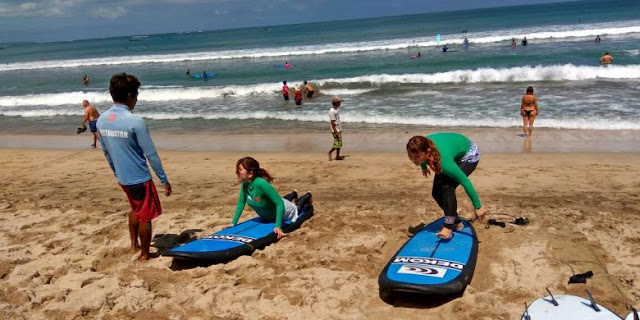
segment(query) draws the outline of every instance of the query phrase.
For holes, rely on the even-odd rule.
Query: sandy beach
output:
[[[18,149],[0,148],[0,284],[0,318],[54,319],[91,318],[116,319],[432,319],[518,319],[525,303],[545,295],[545,286],[555,293],[569,293],[584,296],[587,288],[598,302],[621,315],[626,314],[625,303],[640,305],[640,238],[636,230],[640,227],[640,158],[638,153],[485,153],[472,179],[489,213],[527,217],[531,224],[524,226],[509,225],[505,228],[475,223],[480,242],[478,262],[473,279],[463,296],[443,303],[401,303],[393,307],[379,298],[377,278],[386,263],[407,239],[407,227],[436,219],[442,214],[430,196],[431,180],[424,178],[402,153],[346,152],[347,160],[327,162],[325,152],[249,153],[276,177],[274,184],[281,193],[295,188],[314,192],[315,217],[276,244],[226,264],[190,268],[178,267],[170,258],[161,257],[139,264],[128,250],[127,203],[99,149]],[[235,161],[248,152],[205,152],[159,150],[175,194],[161,197],[165,213],[154,221],[155,247],[163,247],[183,232],[196,229],[194,236],[203,237],[230,224],[238,189],[234,171]],[[571,274],[592,271],[595,275],[585,284],[566,284]],[[457,194],[463,211],[469,216],[472,206],[460,187]],[[256,215],[246,208],[242,220]]]

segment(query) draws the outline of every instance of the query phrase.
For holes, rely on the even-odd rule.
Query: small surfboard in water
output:
[[[444,217],[429,224],[408,240],[392,258],[379,276],[378,280],[381,298],[388,297],[394,293],[407,294],[419,294],[437,296],[454,296],[463,293],[467,285],[471,281],[476,265],[478,245],[476,234],[472,225],[466,221],[461,222],[464,227],[462,231],[455,231],[451,239],[443,240],[436,235],[444,224]]]
[[[568,320],[572,319],[589,320],[620,320],[621,318],[611,311],[593,301],[589,292],[587,292],[589,299],[584,298],[572,295],[552,295],[542,298],[536,300],[527,307],[521,319],[524,320]]]

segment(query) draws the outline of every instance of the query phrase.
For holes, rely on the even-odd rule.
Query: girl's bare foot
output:
[[[453,231],[451,229],[443,227],[438,233],[437,236],[442,239],[445,240],[451,239],[453,235]],[[462,223],[458,223],[456,227],[456,231],[461,231],[464,229],[464,225]]]

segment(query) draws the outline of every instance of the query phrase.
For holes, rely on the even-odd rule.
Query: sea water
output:
[[[124,72],[136,75],[142,83],[135,112],[145,118],[151,129],[157,132],[188,133],[196,131],[245,132],[265,132],[271,130],[328,130],[328,113],[331,97],[338,95],[344,99],[341,114],[345,127],[401,127],[405,126],[505,128],[521,126],[520,99],[528,86],[534,86],[541,114],[536,120],[536,127],[568,129],[619,130],[640,130],[640,0],[613,0],[546,4],[303,24],[210,31],[202,31],[43,43],[0,43],[0,133],[73,133],[83,114],[81,103],[86,98],[102,112],[113,105],[108,90],[109,79],[114,73]],[[306,79],[317,89],[316,95],[299,106],[283,100],[281,90],[283,80],[287,81],[291,90]],[[219,75],[205,80],[185,76],[188,68],[192,74],[215,71]],[[613,64],[607,67],[600,65],[599,59],[606,50],[615,58]],[[83,73],[92,77],[89,85],[82,85]],[[275,67],[285,62],[294,66],[288,70]],[[529,42],[526,47],[519,43],[525,36]],[[450,52],[442,53],[441,46],[446,44]],[[469,46],[461,45],[465,36],[470,42]],[[597,34],[603,40],[599,43],[593,42]],[[437,34],[441,35],[441,43],[434,42]],[[516,39],[517,47],[511,47],[511,39]],[[421,58],[409,59],[420,51]]]

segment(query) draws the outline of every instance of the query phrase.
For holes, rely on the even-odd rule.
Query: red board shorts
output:
[[[142,183],[128,186],[122,185],[121,186],[127,196],[133,212],[140,223],[146,223],[159,216],[162,212],[161,204],[153,180]]]

